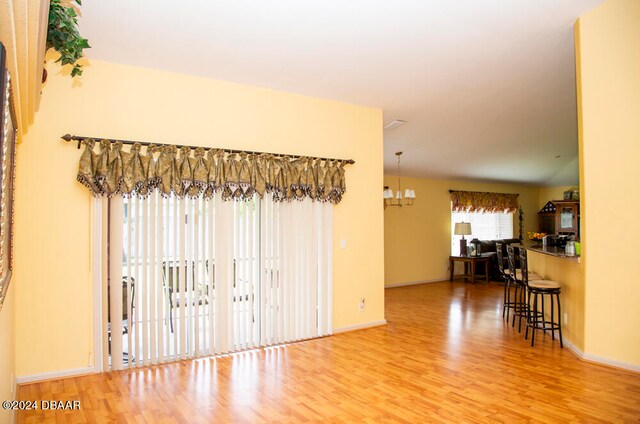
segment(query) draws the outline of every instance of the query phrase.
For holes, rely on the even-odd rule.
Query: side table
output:
[[[489,283],[489,268],[491,257],[496,253],[487,253],[477,256],[449,256],[450,268],[450,282],[454,280],[454,268],[455,262],[460,262],[464,263],[465,273],[455,276],[459,278],[466,278],[470,277],[472,285],[475,283],[475,271],[477,263],[485,263],[485,272],[484,276],[487,284]],[[466,273],[469,264],[470,266],[470,275]]]

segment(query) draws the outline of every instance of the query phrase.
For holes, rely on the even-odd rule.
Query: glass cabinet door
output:
[[[568,235],[573,235],[577,241],[579,238],[579,226],[580,224],[579,201],[553,201],[556,208],[555,217],[555,231],[557,234]]]
[[[574,207],[562,207],[560,211],[560,230],[565,229],[574,229],[574,219],[575,221],[574,212]]]

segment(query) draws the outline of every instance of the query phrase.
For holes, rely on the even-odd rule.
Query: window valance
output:
[[[323,202],[339,203],[346,190],[344,166],[348,161],[306,157],[277,156],[265,153],[238,153],[217,149],[193,148],[186,146],[165,145],[161,146],[151,144],[142,151],[142,144],[135,143],[125,152],[122,141],[83,139],[82,143],[85,147],[80,159],[77,179],[97,196],[112,196],[116,195],[145,197],[157,189],[163,196],[194,197],[203,196],[208,199],[220,190],[223,199],[249,200],[256,193],[261,197],[266,192],[272,193],[275,200],[279,201],[308,198]]]
[[[483,192],[457,191],[450,190],[452,203],[452,211],[457,212],[500,212],[515,213],[518,209],[518,194]]]

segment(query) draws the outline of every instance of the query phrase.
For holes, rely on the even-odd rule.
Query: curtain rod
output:
[[[491,192],[479,192],[463,190],[454,190],[450,189],[449,192],[449,193],[458,192],[463,192],[465,191],[473,193],[480,193],[497,194],[514,194],[519,196],[519,193],[509,193]]]
[[[161,146],[166,146],[171,144],[161,143],[156,143],[135,141],[116,139],[93,137],[89,137],[66,134],[60,137],[67,142],[74,141],[78,141],[77,148],[80,149],[82,140],[88,139],[99,140],[107,140],[113,142],[120,142],[123,144],[132,145],[137,143],[143,146],[148,146],[152,145]],[[270,154],[277,157],[281,157],[288,156],[292,158],[299,158],[304,156],[302,155],[290,155],[278,153],[271,153],[254,151],[231,149],[219,149],[226,152],[233,153],[243,153],[259,155],[262,154]],[[349,164],[353,164],[356,162],[352,159],[346,160],[330,158],[308,156],[319,160],[330,161],[340,161]],[[192,149],[206,148],[202,146],[176,145],[176,147],[188,147]]]

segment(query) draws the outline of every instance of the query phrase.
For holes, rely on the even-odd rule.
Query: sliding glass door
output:
[[[255,196],[247,201],[223,201],[219,193],[210,199],[163,197],[154,192],[145,199],[114,197],[109,200],[109,225],[107,245],[109,260],[106,279],[108,286],[108,313],[103,327],[107,334],[111,370],[236,351],[331,334],[331,288],[332,204],[307,200],[276,203],[268,193],[262,198]]]

